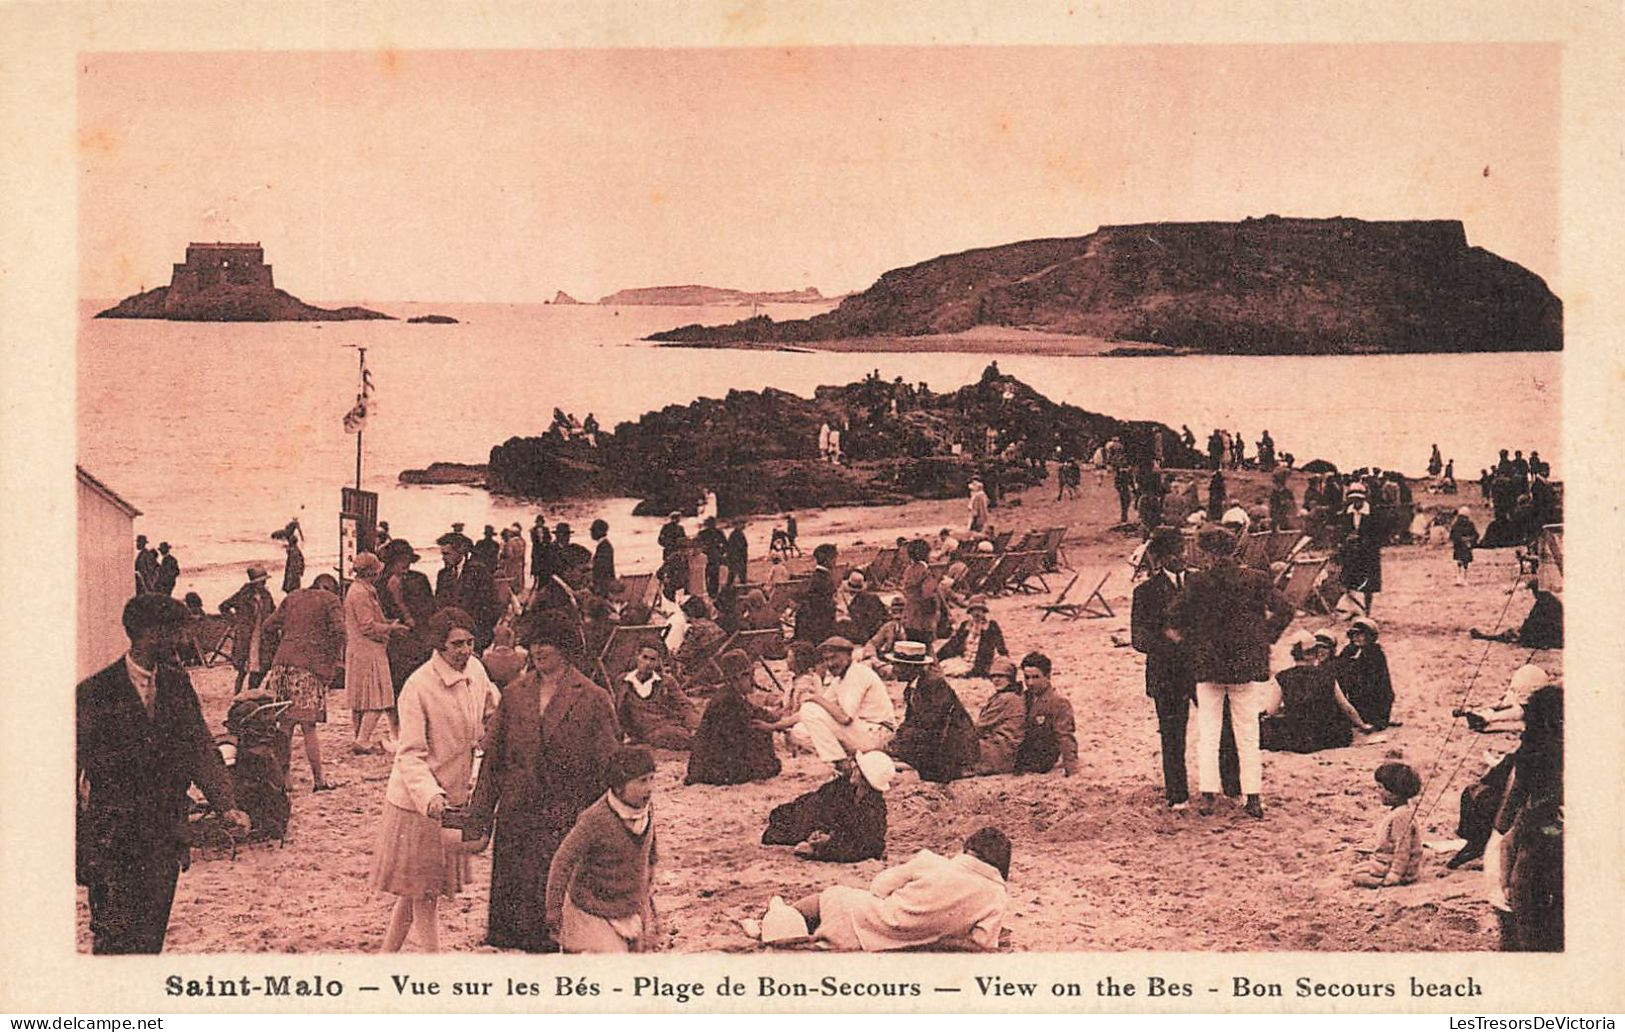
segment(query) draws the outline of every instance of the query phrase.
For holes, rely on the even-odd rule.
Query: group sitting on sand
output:
[[[661,855],[652,779],[658,766],[682,764],[685,785],[733,786],[776,779],[799,752],[828,779],[772,809],[760,841],[807,860],[851,865],[897,855],[888,838],[888,804],[911,779],[940,784],[963,778],[1083,773],[1067,669],[994,619],[971,566],[1004,546],[993,533],[986,492],[972,484],[969,528],[901,542],[896,567],[844,569],[835,544],[818,544],[802,577],[779,550],[762,585],[747,580],[746,551],[710,517],[691,539],[677,513],[660,534],[665,556],[658,579],[615,575],[607,524],[594,524],[595,553],[571,542],[568,524],[530,535],[546,551],[526,581],[524,538],[511,527],[496,548],[477,546],[456,527],[439,539],[443,566],[434,584],[411,568],[421,557],[400,537],[353,561],[354,580],[342,603],[326,583],[299,594],[266,622],[304,628],[293,640],[321,639],[320,663],[282,649],[269,685],[294,701],[286,733],[299,726],[309,747],[324,688],[341,664],[356,724],[355,749],[393,752],[373,862],[372,886],[397,898],[382,948],[437,946],[439,900],[457,895],[470,878],[470,852],[493,849],[487,943],[536,953],[655,950],[664,935],[651,892]],[[1313,486],[1337,493],[1342,585],[1357,598],[1345,631],[1306,631],[1290,637],[1292,665],[1273,670],[1271,651],[1297,613],[1277,572],[1243,562],[1247,529],[1306,516],[1285,496],[1260,515],[1226,506],[1213,526],[1192,506],[1193,541],[1173,525],[1150,526],[1129,622],[1156,716],[1165,807],[1210,817],[1228,795],[1249,819],[1265,818],[1262,749],[1298,753],[1345,748],[1394,726],[1403,712],[1371,609],[1386,543],[1365,479],[1324,477]],[[1006,908],[1012,846],[1003,831],[989,826],[970,836],[954,858],[923,850],[860,887],[837,885],[772,908],[755,927],[763,942],[821,941],[837,949],[883,950],[949,943],[996,949]],[[1350,883],[1374,889],[1417,878],[1416,770],[1391,762],[1375,771],[1388,813]],[[1484,635],[1533,648],[1561,647],[1561,603],[1531,581],[1535,609],[1520,629]],[[1549,758],[1537,755],[1525,764],[1539,773],[1542,807],[1552,794]],[[1194,706],[1197,740],[1194,794],[1185,749]],[[969,681],[992,690],[974,711],[960,695]],[[1452,558],[1465,568],[1475,545],[1464,527]],[[311,752],[317,791],[331,787]]]

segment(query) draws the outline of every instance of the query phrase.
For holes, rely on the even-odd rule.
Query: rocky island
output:
[[[695,500],[707,489],[715,490],[724,515],[761,513],[819,506],[895,504],[909,499],[962,497],[972,475],[1009,487],[1043,480],[1042,460],[1060,453],[1085,459],[1112,435],[1120,435],[1132,460],[1149,462],[1159,438],[1167,466],[1194,465],[1201,457],[1183,447],[1176,432],[1159,423],[1125,421],[1050,401],[1026,384],[1000,373],[994,362],[978,382],[941,394],[928,386],[870,378],[842,386],[819,387],[811,399],[776,390],[729,392],[725,397],[669,406],[597,436],[597,445],[557,435],[513,438],[492,449],[484,480],[491,492],[535,500],[597,495],[639,498],[638,514],[662,514],[673,509],[693,512]],[[842,463],[819,458],[821,426],[842,429]]]
[[[1106,354],[1114,343],[1157,347],[1213,354],[1330,354],[1562,350],[1562,304],[1541,279],[1523,267],[1469,244],[1461,221],[1372,222],[1349,218],[1306,219],[1271,216],[1238,222],[1158,223],[1102,227],[1089,236],[1027,241],[949,255],[885,273],[872,287],[809,319],[777,322],[765,315],[723,326],[691,325],[652,335],[651,340],[691,346],[776,346],[800,344],[849,350],[930,350],[980,332],[976,350]]]
[[[766,304],[771,303],[817,303],[827,300],[816,288],[810,287],[800,290],[769,292],[749,292],[732,289],[696,285],[650,287],[621,290],[602,298],[597,304],[627,306],[642,305],[693,306]]]
[[[271,267],[264,262],[263,248],[257,243],[193,243],[188,244],[185,262],[173,264],[171,284],[134,295],[97,314],[97,318],[161,319],[183,321],[335,321],[393,319],[388,315],[355,305],[331,310],[313,306],[274,286]]]

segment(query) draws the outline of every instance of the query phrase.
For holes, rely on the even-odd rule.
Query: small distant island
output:
[[[561,290],[556,292],[554,298],[550,301],[544,302],[544,304],[561,305],[577,305],[582,303],[565,292]]]
[[[406,322],[410,324],[434,324],[441,325],[458,324],[459,320],[453,317],[441,314],[427,314],[408,318]]]
[[[671,405],[591,437],[554,430],[540,436],[515,437],[491,449],[487,467],[442,463],[401,476],[408,483],[483,483],[493,493],[535,500],[598,496],[635,497],[639,516],[693,510],[697,497],[714,489],[724,516],[838,505],[889,505],[916,499],[964,497],[968,480],[978,475],[991,485],[1013,487],[1043,482],[1045,461],[1059,454],[1085,459],[1112,436],[1119,436],[1131,461],[1149,464],[1158,452],[1167,466],[1196,466],[1203,457],[1182,445],[1179,433],[1160,423],[1121,420],[1050,400],[991,363],[977,382],[943,393],[919,384],[870,377],[843,386],[819,386],[810,399],[778,390],[730,391],[721,399],[701,398],[685,406]],[[840,429],[842,462],[830,462],[819,453],[826,428]]]
[[[99,312],[95,318],[117,318],[236,322],[390,320],[395,317],[354,305],[331,310],[313,306],[274,286],[271,267],[265,263],[263,248],[257,243],[193,243],[187,245],[185,262],[173,264],[171,284],[125,298],[113,307]]]
[[[684,285],[637,288],[618,291],[600,299],[598,305],[702,306],[803,303],[819,303],[828,300],[814,286],[800,290],[769,292],[752,292],[698,285]]]
[[[811,318],[778,322],[764,315],[723,326],[690,325],[655,334],[649,340],[684,346],[769,347],[797,344],[832,350],[974,350],[1017,353],[1088,354],[1194,353],[1242,355],[1532,351],[1562,350],[1562,303],[1535,273],[1468,243],[1462,222],[1449,220],[1373,222],[1349,218],[1307,219],[1270,216],[1234,222],[1158,223],[1102,227],[1089,236],[1026,241],[949,255],[887,272],[870,288]]]

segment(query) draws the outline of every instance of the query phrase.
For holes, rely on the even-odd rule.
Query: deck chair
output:
[[[1043,612],[1041,622],[1051,615],[1060,615],[1071,621],[1085,616],[1092,617],[1113,617],[1115,614],[1104,597],[1101,590],[1110,576],[1110,570],[1107,570],[1082,602],[1067,602],[1069,593],[1083,575],[1077,572],[1054,600],[1039,607]]]
[[[1071,569],[1070,563],[1061,547],[1066,535],[1067,527],[1056,527],[1045,530],[1043,542],[1040,547],[1044,554],[1045,568],[1047,572],[1053,572],[1062,568]]]
[[[663,657],[669,655],[665,642],[665,637],[669,629],[668,625],[645,625],[629,626],[621,625],[613,628],[601,651],[597,661],[599,671],[610,690],[618,707],[623,683],[621,678],[635,667],[638,652],[645,644],[656,644]]]
[[[1046,593],[1051,590],[1045,579],[1045,554],[1037,549],[1017,554],[1018,565],[1007,581],[1005,586],[1012,592],[1027,594],[1034,594],[1042,591]],[[1034,587],[1030,582],[1036,579],[1041,587]]]
[[[810,578],[794,578],[775,586],[773,593],[769,596],[769,601],[775,612],[783,613],[790,605],[800,602],[804,598]]]
[[[1329,603],[1320,589],[1320,583],[1330,563],[1330,558],[1310,559],[1301,558],[1294,561],[1289,570],[1281,591],[1295,611],[1310,615],[1329,615],[1334,611],[1335,599]]]
[[[651,573],[640,573],[638,574],[626,574],[619,577],[620,587],[617,593],[617,599],[622,605],[641,604],[647,603],[650,595],[654,589],[655,575]]]
[[[1280,529],[1274,531],[1269,547],[1268,560],[1270,564],[1292,560],[1307,544],[1309,539],[1301,530],[1291,529]]]
[[[1000,594],[1007,590],[1011,576],[1016,573],[1022,564],[1021,558],[1015,553],[1007,552],[996,557],[995,563],[984,578],[979,590],[980,594],[992,596]]]
[[[964,590],[970,593],[980,593],[984,582],[998,560],[998,556],[983,553],[974,555],[965,559],[966,571],[964,582]]]
[[[1011,552],[1025,552],[1041,548],[1044,541],[1044,532],[1035,530],[1029,530],[1012,546],[1007,549]]]
[[[728,647],[742,650],[754,660],[782,659],[786,650],[787,642],[781,629],[775,628],[741,630],[736,633]]]
[[[187,623],[186,640],[198,663],[205,667],[212,667],[217,660],[229,660],[234,640],[234,635],[231,621],[219,615],[206,614]]]
[[[1269,565],[1269,557],[1270,543],[1273,538],[1273,531],[1261,531],[1248,534],[1241,542],[1237,554],[1237,560],[1240,565],[1253,569],[1267,570]]]
[[[877,588],[889,582],[895,576],[900,552],[896,547],[881,549],[867,566],[868,571],[867,578],[871,588]]]
[[[1007,549],[1013,537],[1013,531],[1004,531],[994,536],[992,540],[995,553],[1002,553]]]

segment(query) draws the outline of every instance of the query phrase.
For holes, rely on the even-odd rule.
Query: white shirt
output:
[[[127,673],[139,696],[145,710],[150,717],[154,711],[156,687],[155,673],[139,666],[127,652],[125,659]]]
[[[650,699],[662,679],[661,673],[652,670],[647,681],[640,681],[635,669],[624,674],[623,680],[640,699]]]
[[[874,724],[894,724],[895,710],[884,683],[871,667],[854,661],[841,678],[835,678],[826,673],[823,677],[824,690],[851,718]]]

